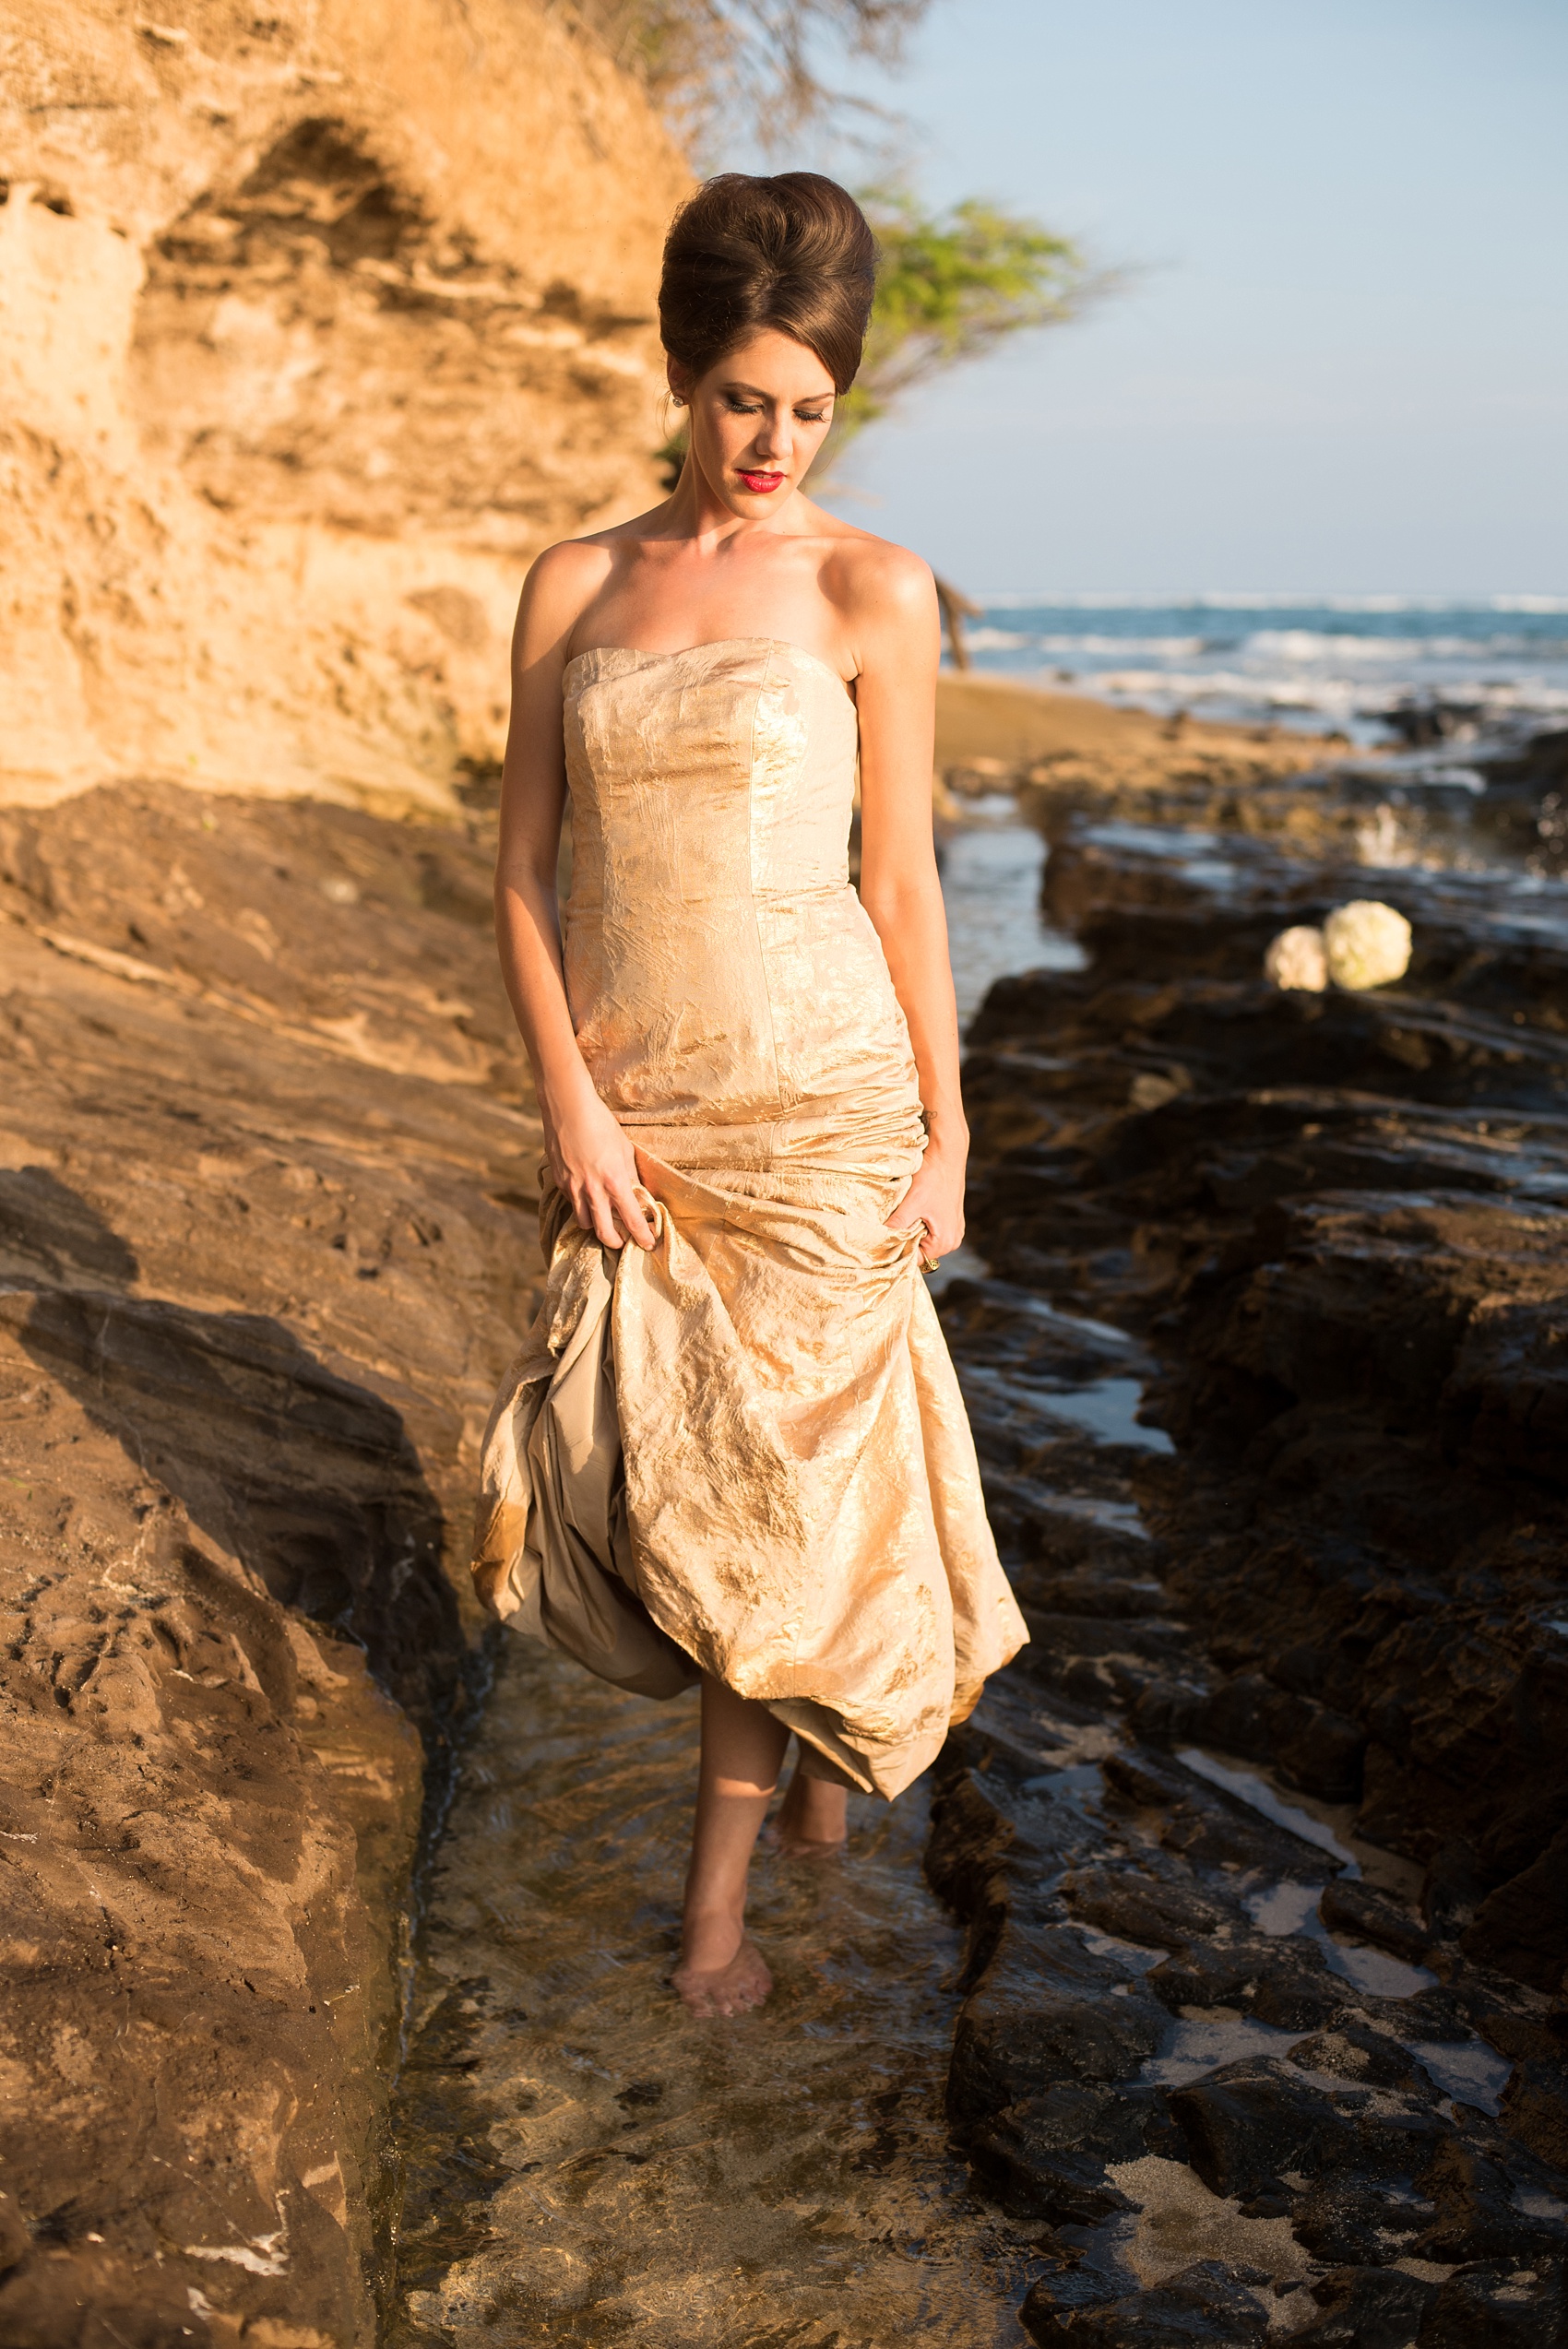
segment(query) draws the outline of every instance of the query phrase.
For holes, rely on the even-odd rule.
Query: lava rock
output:
[[[1170,2108],[1186,2141],[1193,2168],[1216,2195],[1243,2201],[1272,2188],[1289,2172],[1315,2175],[1349,2169],[1360,2158],[1360,2141],[1354,2119],[1336,2108],[1335,2101],[1277,2062],[1265,2059],[1229,2065],[1170,2095]]]
[[[1289,2340],[1306,2349],[1414,2349],[1428,2308],[1435,2296],[1435,2284],[1400,2272],[1376,2268],[1339,2269],[1311,2286],[1311,2296],[1324,2313],[1302,2328],[1290,2331]]]
[[[1116,1977],[1111,1968],[1099,1969],[1102,1996],[1076,1994],[1060,1984],[1089,1970],[1064,1967],[1044,1950],[1020,1950],[1011,1936],[1012,1981],[984,1984],[968,1999],[956,2027],[949,2077],[948,2110],[958,2125],[1044,2094],[1061,2081],[1109,2082],[1128,2079],[1159,2046],[1167,2025],[1163,2010],[1146,1998],[1111,1996]]]
[[[1420,1963],[1431,1954],[1433,1940],[1418,1921],[1372,1888],[1360,1882],[1337,1880],[1324,1888],[1318,1904],[1320,1917],[1326,1927],[1348,1939],[1379,1947],[1415,1965]]]
[[[1367,1733],[1360,1725],[1301,1694],[1278,1689],[1260,1673],[1238,1675],[1214,1691],[1194,1721],[1192,1734],[1226,1751],[1275,1764],[1287,1784],[1330,1801],[1347,1803],[1359,1800]]]
[[[1420,2349],[1563,2349],[1568,2341],[1568,2273],[1560,2259],[1521,2268],[1501,2262],[1467,2268],[1441,2284],[1425,2316],[1419,2336]]]
[[[1504,2089],[1502,2100],[1502,2115],[1509,2130],[1539,2159],[1568,2177],[1568,2064],[1536,2061],[1517,2063]]]
[[[1005,2110],[972,2132],[967,2143],[977,2177],[1015,2214],[1042,2217],[1056,2225],[1095,2226],[1111,2214],[1135,2207],[1105,2176],[1110,2164],[1136,2160],[1149,2152],[1182,2159],[1181,2140],[1158,2090],[1105,2090],[1075,2082]]]
[[[1050,2349],[1058,2343],[1072,2343],[1074,2349],[1175,2349],[1178,2343],[1212,2344],[1220,2349],[1259,2349],[1268,2330],[1269,2302],[1217,2261],[1202,2261],[1186,2268],[1157,2286],[1095,2306],[1063,2307],[1054,2298],[1050,2279],[1033,2288],[1020,2309],[1020,2319],[1034,2341]]]

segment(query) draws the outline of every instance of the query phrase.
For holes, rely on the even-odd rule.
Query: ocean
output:
[[[1568,597],[1502,596],[1470,600],[1372,596],[1306,599],[1286,596],[1202,595],[1168,599],[1101,593],[1062,598],[992,597],[966,634],[974,667],[1166,714],[1181,708],[1201,718],[1343,731],[1356,743],[1387,742],[1405,723],[1455,740],[1472,732],[1568,723]]]

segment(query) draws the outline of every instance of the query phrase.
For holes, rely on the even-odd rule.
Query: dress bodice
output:
[[[786,642],[741,637],[664,656],[605,647],[577,657],[564,674],[564,730],[573,834],[573,881],[564,920],[567,993],[579,1044],[600,1094],[624,1122],[658,1126],[762,1124],[826,1113],[830,1123],[919,1115],[910,1044],[878,938],[849,881],[848,854],[858,741],[855,705],[844,681],[817,658]]]

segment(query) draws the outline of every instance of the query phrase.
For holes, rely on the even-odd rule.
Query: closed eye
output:
[[[725,404],[730,413],[750,415],[763,412],[763,403],[748,403],[731,394],[726,394]],[[808,424],[819,424],[827,421],[827,410],[825,409],[814,411],[798,409],[794,411],[797,421]]]

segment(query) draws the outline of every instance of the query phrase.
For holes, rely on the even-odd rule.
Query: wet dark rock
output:
[[[1443,2283],[1427,2309],[1418,2338],[1420,2349],[1562,2349],[1568,2341],[1568,2277],[1560,2259],[1521,2268],[1507,2262],[1472,2265]]]
[[[1214,2193],[1243,2201],[1274,2189],[1291,2172],[1316,2175],[1352,2168],[1360,2150],[1356,2117],[1363,2098],[1353,2104],[1312,2086],[1285,2065],[1267,2061],[1222,2067],[1203,2081],[1171,2094],[1169,2106],[1185,2139],[1191,2164]]]
[[[1528,2165],[1509,2159],[1510,2150],[1501,2133],[1484,2130],[1471,2136],[1445,2135],[1419,2179],[1420,2189],[1434,2202],[1438,2215],[1423,2239],[1424,2256],[1437,2262],[1505,2259],[1526,2266],[1538,2260],[1550,2260],[1563,2248],[1562,2224],[1534,2215],[1517,2202],[1516,2189],[1536,2184]]]
[[[1313,1845],[1182,1764],[1144,1748],[1108,1754],[1102,1767],[1108,1799],[1113,1807],[1152,1815],[1146,1824],[1161,1847],[1194,1867],[1291,1876],[1299,1880],[1324,1877],[1340,1864]]]
[[[1237,2279],[1218,2261],[1200,2261],[1148,2290],[1078,2309],[1056,2305],[1049,2282],[1033,2289],[1019,2312],[1028,2331],[1047,2349],[1058,2343],[1073,2344],[1075,2349],[1174,2349],[1177,2343],[1234,2344],[1234,2349],[1252,2349],[1264,2342],[1269,2323],[1270,2298]]]
[[[1220,1684],[1194,1712],[1187,1733],[1229,1752],[1273,1763],[1285,1783],[1334,1802],[1355,1802],[1360,1795],[1367,1733],[1359,1724],[1297,1691],[1282,1690],[1261,1674],[1248,1672]]]
[[[1400,2272],[1376,2268],[1348,2268],[1331,2272],[1311,2287],[1311,2296],[1323,2314],[1289,2336],[1306,2349],[1415,2349],[1427,2310],[1435,2296],[1435,2284]]]
[[[973,1025],[966,1076],[977,1144],[969,1227],[992,1270],[942,1301],[1001,1538],[1033,1636],[963,1735],[969,1786],[937,1826],[932,1878],[968,1921],[971,1989],[955,2046],[951,2113],[980,2184],[1059,2247],[1023,2312],[1037,2340],[1254,2339],[1272,2307],[1284,2337],[1344,2344],[1552,2338],[1542,2279],[1568,2248],[1568,892],[1491,875],[1310,863],[1285,838],[1193,837],[1067,824],[1053,839],[1047,901],[1079,930],[1088,967],[1001,981]],[[1282,996],[1257,975],[1267,937],[1356,895],[1388,897],[1416,924],[1408,978],[1372,995]],[[1190,2165],[1226,2236],[1256,2244],[1260,2289],[1235,2265],[1131,2289],[1125,2260],[1140,2161]],[[1434,783],[1421,819],[1434,841],[1463,820]],[[1488,786],[1492,837],[1515,821]]]
[[[1527,2060],[1517,2064],[1503,2093],[1502,2114],[1506,2126],[1543,2164],[1568,2177],[1568,2064]]]
[[[1004,2108],[971,2133],[969,2153],[977,2174],[1015,2215],[1039,2216],[1058,2225],[1090,2225],[1134,2205],[1106,2176],[1109,2165],[1153,2153],[1181,2158],[1181,2140],[1158,2090],[1112,2091],[1075,2082],[1052,2087],[1047,2094]]]
[[[1289,2063],[1310,2073],[1324,2074],[1369,2088],[1389,2088],[1432,2102],[1436,2094],[1403,2044],[1390,2031],[1374,2029],[1363,2023],[1347,2020],[1332,2030],[1299,2041],[1289,2051]]]
[[[1074,1915],[1126,1941],[1180,1951],[1196,1939],[1207,1939],[1224,1925],[1233,1928],[1244,1920],[1243,1911],[1196,1888],[1183,1871],[1159,1865],[1158,1855],[1149,1855],[1135,1868],[1092,1867],[1074,1871],[1063,1880],[1062,1891]]]
[[[1098,1678],[1134,1703],[1141,1734],[1265,1760],[1286,1783],[1324,1799],[1360,1803],[1364,1832],[1438,1871],[1432,1903],[1447,1931],[1476,1930],[1476,1954],[1546,1988],[1561,1935],[1553,1892],[1564,1871],[1528,1875],[1568,1815],[1568,1641],[1546,1629],[1568,1524],[1562,1500],[1568,1128],[1562,1122],[1567,954],[1502,902],[1443,876],[1409,884],[1473,949],[1444,948],[1451,996],[1488,995],[1485,1008],[1406,985],[1371,996],[1290,997],[1224,969],[1253,961],[1253,884],[1265,893],[1269,920],[1313,876],[1271,849],[1253,864],[1227,843],[1235,878],[1218,892],[1191,862],[1087,842],[1074,882],[1095,960],[1082,976],[1003,981],[976,1022],[976,1131],[992,1097],[1037,1105],[1040,1138],[993,1156],[976,1173],[974,1219],[992,1253],[1057,1306],[1124,1320],[1157,1337],[1169,1363],[1155,1407],[1181,1449],[1182,1474],[1149,1499],[1157,1570],[1174,1560],[1167,1591],[1211,1641],[1196,1669],[1154,1671],[1150,1649]],[[1150,906],[1117,898],[1127,886],[1174,903],[1185,927],[1149,935]]]
[[[1362,1882],[1337,1880],[1324,1888],[1319,1902],[1319,1913],[1324,1925],[1355,1940],[1379,1947],[1413,1963],[1420,1963],[1431,1952],[1432,1939],[1417,1919],[1386,1897]]]
[[[1562,1827],[1535,1861],[1482,1898],[1472,1919],[1461,1937],[1466,1954],[1550,1994],[1562,1987],[1568,1952],[1568,1826]]]
[[[968,2000],[956,2035],[949,2083],[949,2113],[960,2124],[1041,2094],[1065,2078],[1094,2082],[1127,2079],[1160,2044],[1167,2018],[1157,2003],[1127,1990],[1126,1968],[1093,1956],[1069,1929],[1032,1936],[1009,1928],[1000,1939],[985,1978]]]

